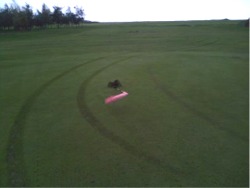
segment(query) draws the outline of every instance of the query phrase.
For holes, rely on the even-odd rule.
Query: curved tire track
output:
[[[231,130],[221,126],[219,122],[202,112],[197,109],[193,106],[189,104],[167,88],[166,86],[161,84],[156,77],[155,74],[152,73],[152,69],[149,69],[149,73],[151,76],[152,80],[155,84],[166,96],[170,98],[183,107],[194,115],[204,120],[214,127],[218,129],[219,130],[227,132],[229,135],[242,141],[247,142],[249,140],[244,137]]]
[[[192,40],[190,41],[186,44],[178,48],[172,49],[167,50],[166,52],[173,52],[186,51],[190,51],[203,48],[204,47],[206,47],[219,43],[219,40],[217,39],[212,40],[202,39],[204,40],[200,40],[194,41]]]
[[[77,97],[77,102],[79,110],[83,118],[98,132],[104,137],[108,139],[115,144],[119,146],[126,151],[132,155],[138,158],[146,161],[158,167],[162,168],[167,171],[165,172],[170,172],[176,174],[184,174],[181,170],[165,162],[146,152],[142,150],[140,150],[131,144],[121,137],[117,135],[113,132],[104,126],[95,116],[91,111],[87,104],[86,98],[86,94],[85,92],[88,85],[92,79],[100,73],[112,66],[116,64],[126,60],[130,58],[126,58],[126,59],[121,60],[110,64],[100,69],[95,72],[88,78],[82,83],[79,89]]]
[[[99,60],[104,58],[106,57],[101,57],[88,61],[88,62],[77,65],[67,70],[53,78],[44,84],[40,87],[25,101],[17,115],[11,128],[7,146],[6,162],[7,164],[8,186],[14,187],[17,186],[28,186],[28,179],[26,175],[26,173],[23,152],[23,134],[25,126],[26,119],[28,114],[37,98],[51,85],[56,81],[63,77],[69,73],[81,67]]]

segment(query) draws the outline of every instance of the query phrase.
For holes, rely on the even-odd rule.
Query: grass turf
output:
[[[248,90],[248,76],[249,72],[248,57],[248,29],[239,25],[237,21],[206,21],[202,22],[171,22],[100,24],[87,25],[82,28],[54,29],[39,31],[15,33],[0,33],[0,104],[1,108],[0,119],[1,130],[0,135],[0,186],[7,186],[167,186],[248,186],[249,165]],[[129,95],[125,99],[110,105],[104,105],[104,98],[116,92],[107,87],[107,82],[118,78]]]

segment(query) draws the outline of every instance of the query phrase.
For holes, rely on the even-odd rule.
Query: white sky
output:
[[[63,7],[65,11],[69,5],[72,9],[76,5],[83,8],[85,13],[85,20],[104,22],[115,22],[138,21],[164,21],[187,20],[199,20],[222,19],[228,18],[229,19],[246,19],[250,17],[250,0],[58,0],[54,1],[50,0],[16,0],[16,3],[23,7],[27,3],[32,6],[34,10],[38,9],[41,10],[42,4],[45,3],[52,11],[54,6],[58,6]],[[0,7],[3,7],[6,2],[9,6],[12,2],[12,0],[0,0]]]

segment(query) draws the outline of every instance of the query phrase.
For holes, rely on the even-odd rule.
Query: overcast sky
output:
[[[22,6],[28,3],[36,12],[36,8],[40,10],[44,2],[52,11],[54,6],[58,6],[63,7],[65,11],[69,5],[72,9],[76,5],[84,9],[86,20],[104,22],[115,22],[138,21],[164,21],[187,20],[195,20],[226,19],[246,19],[250,17],[250,0],[55,0],[57,1],[49,0],[15,0],[18,5]],[[12,0],[0,0],[0,7],[3,7],[6,2],[9,6],[12,2]]]

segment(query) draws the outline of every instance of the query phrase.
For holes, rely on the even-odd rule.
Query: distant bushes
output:
[[[244,27],[249,27],[249,25],[250,19],[246,20],[244,25],[246,26]]]
[[[62,12],[62,7],[54,6],[52,11],[43,3],[41,11],[34,12],[29,4],[24,5],[26,6],[21,7],[15,3],[10,5],[5,4],[4,8],[0,8],[0,30],[30,30],[33,28],[46,28],[54,26],[58,27],[63,26],[76,26],[83,22],[84,22],[84,10],[78,7],[74,7],[75,11],[73,13],[69,6],[65,13]]]

